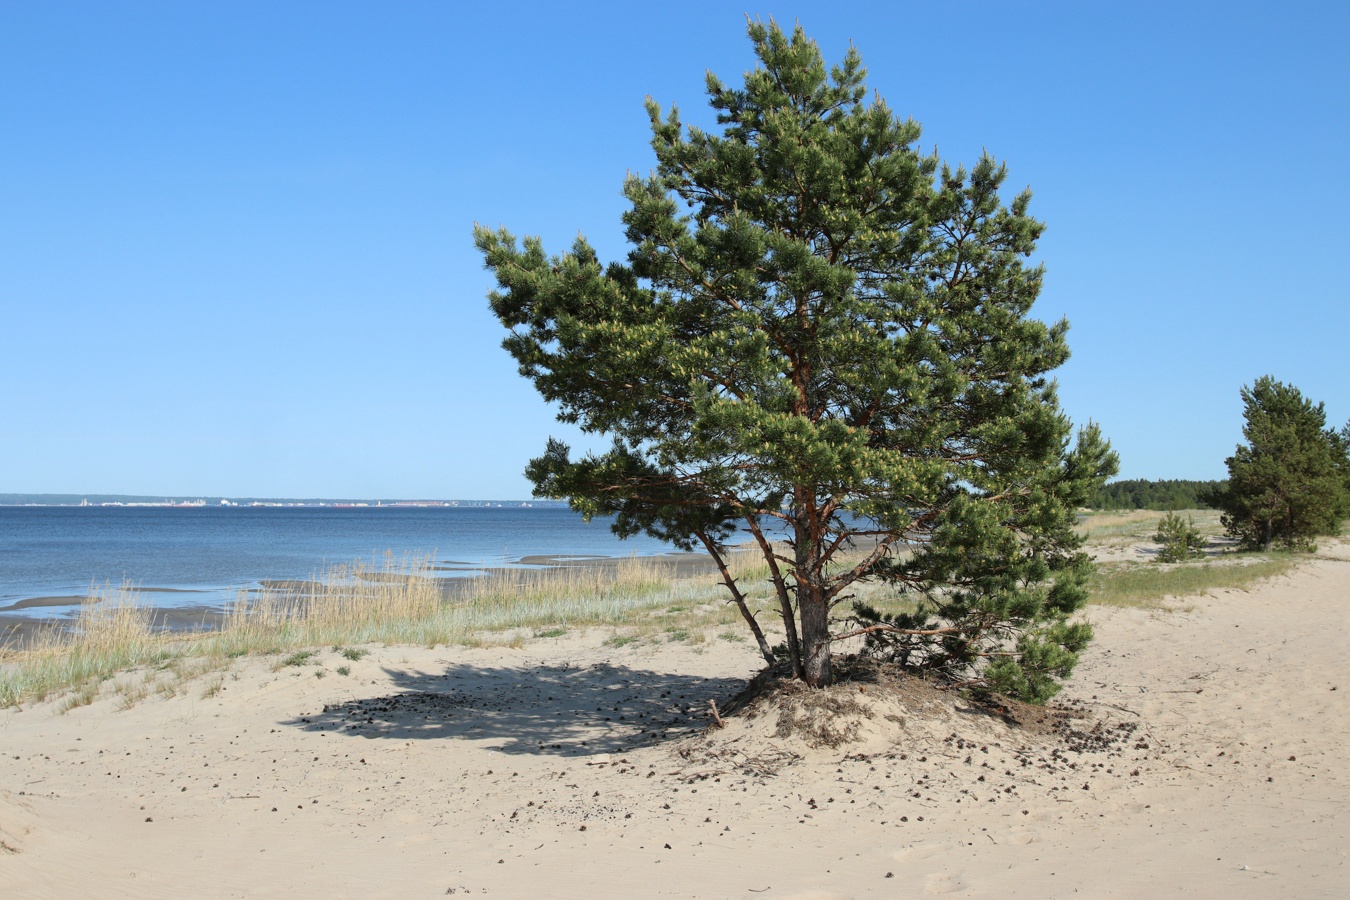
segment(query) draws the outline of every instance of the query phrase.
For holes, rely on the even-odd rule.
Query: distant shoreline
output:
[[[217,495],[169,496],[99,494],[34,494],[0,493],[0,507],[69,508],[110,507],[196,508],[265,507],[362,508],[567,508],[567,501],[534,499],[498,500],[367,498],[313,498],[229,497]]]

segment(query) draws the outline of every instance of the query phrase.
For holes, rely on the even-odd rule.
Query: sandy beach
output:
[[[910,694],[859,691],[864,727],[854,743],[816,746],[798,733],[776,739],[773,712],[728,717],[726,729],[710,729],[712,699],[723,709],[762,665],[750,642],[607,644],[604,628],[529,641],[520,649],[375,646],[355,661],[325,647],[303,666],[279,666],[276,658],[240,658],[220,680],[198,679],[171,697],[153,693],[127,708],[112,694],[64,713],[51,701],[0,713],[0,897],[655,897],[838,898],[956,894],[978,897],[1340,897],[1350,893],[1350,784],[1345,769],[1350,727],[1350,673],[1343,644],[1350,629],[1350,543],[1327,540],[1315,560],[1253,589],[1186,598],[1171,611],[1092,607],[1097,637],[1058,703],[1079,715],[1057,733],[1014,727],[978,709]]]

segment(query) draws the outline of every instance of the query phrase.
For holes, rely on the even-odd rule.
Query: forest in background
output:
[[[1227,481],[1159,480],[1130,479],[1116,481],[1106,484],[1093,495],[1089,505],[1093,509],[1114,510],[1144,509],[1163,511],[1172,510],[1214,508],[1207,498],[1227,486]]]

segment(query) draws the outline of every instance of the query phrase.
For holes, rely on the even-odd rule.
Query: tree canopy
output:
[[[1074,513],[1116,469],[1116,457],[1093,424],[1072,433],[1048,374],[1067,359],[1066,321],[1049,326],[1028,316],[1044,278],[1042,268],[1026,263],[1044,226],[1028,214],[1030,192],[1001,199],[1007,169],[987,155],[968,170],[919,151],[920,127],[867,93],[861,57],[852,49],[832,68],[804,32],[752,21],[748,29],[759,64],[735,88],[708,73],[705,86],[720,129],[705,132],[647,100],[657,169],[623,182],[628,259],[603,265],[584,237],[563,255],[547,256],[540,240],[478,226],[474,237],[498,283],[490,304],[510,333],[503,344],[563,420],[614,438],[609,451],[576,458],[557,440],[526,468],[538,496],[565,497],[585,515],[613,515],[619,535],[643,532],[710,553],[767,661],[782,657],[811,686],[830,682],[832,641],[865,632],[873,648],[947,680],[1044,699],[1070,670],[1091,629],[1068,618],[1084,601],[1089,562],[1073,529]],[[764,556],[785,639],[772,648],[745,598],[755,586],[738,584],[725,567],[731,543],[747,537]],[[890,618],[863,607],[850,611],[851,587],[866,579],[891,584],[910,611]]]
[[[1230,475],[1227,488],[1215,497],[1226,531],[1248,549],[1266,550],[1276,543],[1288,549],[1310,549],[1314,536],[1337,533],[1341,522],[1350,512],[1350,422],[1342,432],[1327,428],[1324,406],[1305,398],[1297,388],[1265,375],[1241,390],[1246,421],[1242,431],[1247,443],[1239,446],[1226,461]]]

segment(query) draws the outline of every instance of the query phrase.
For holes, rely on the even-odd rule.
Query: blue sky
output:
[[[474,221],[540,236],[558,252],[581,230],[607,259],[623,256],[621,178],[653,165],[642,101],[647,94],[705,124],[704,69],[733,82],[753,63],[744,14],[801,23],[833,62],[854,42],[870,71],[869,83],[948,160],[973,163],[983,148],[1008,163],[1010,188],[1032,187],[1034,213],[1049,225],[1037,255],[1049,271],[1036,316],[1070,319],[1073,359],[1058,372],[1063,405],[1075,421],[1098,420],[1122,456],[1122,477],[1218,478],[1241,433],[1240,386],[1268,373],[1325,402],[1332,423],[1350,418],[1346,211],[1350,204],[1350,6],[1339,3],[930,3],[638,4],[254,3],[0,3],[0,491],[469,498],[528,497],[522,468],[550,434],[576,440],[516,373],[484,297],[492,282],[470,240]]]

